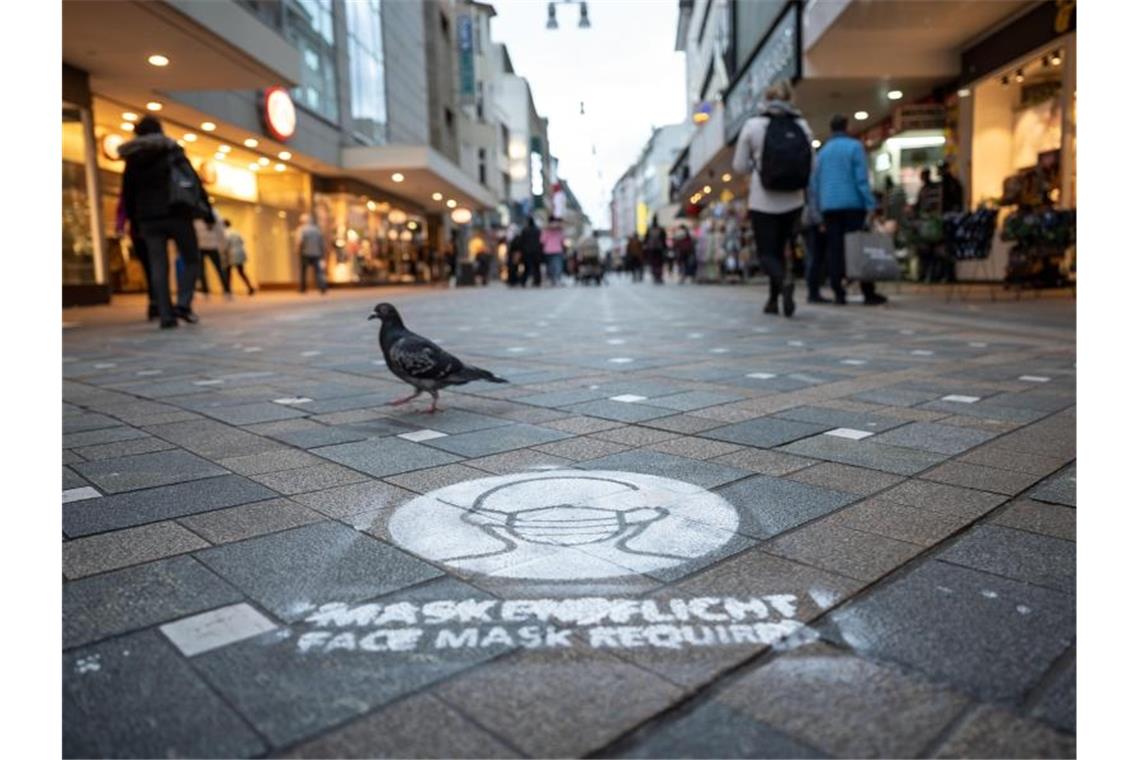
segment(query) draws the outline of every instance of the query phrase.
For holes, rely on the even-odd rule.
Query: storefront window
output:
[[[294,99],[309,109],[333,121],[338,119],[336,65],[334,46],[333,20],[331,0],[289,0],[285,5],[285,37],[298,47],[302,57],[301,84],[292,91]]]
[[[328,265],[329,281],[335,283],[410,283],[432,281],[439,267],[433,261],[428,244],[426,220],[388,202],[342,192],[313,194],[317,221],[333,248]]]
[[[96,250],[92,227],[91,207],[87,184],[86,143],[80,109],[64,106],[62,126],[63,136],[62,213],[62,284],[67,285],[84,285],[96,283]]]
[[[358,135],[373,144],[385,143],[386,99],[380,0],[358,0],[346,4],[350,79],[350,103],[353,128]]]

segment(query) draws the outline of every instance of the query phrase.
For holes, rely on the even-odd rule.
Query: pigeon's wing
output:
[[[426,338],[410,333],[395,341],[390,348],[389,355],[393,364],[409,377],[428,380],[438,380],[464,368],[462,362]]]

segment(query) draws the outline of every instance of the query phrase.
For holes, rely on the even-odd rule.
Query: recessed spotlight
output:
[[[258,163],[254,162],[255,163],[250,163],[248,168],[252,171],[257,172],[255,171],[259,171],[261,167]]]
[[[209,121],[205,121],[200,124],[201,129],[206,132],[213,132],[216,128],[216,124]]]
[[[900,90],[890,90],[887,94],[887,98],[892,101],[901,99],[903,96],[903,92]]]
[[[1024,73],[1022,69],[1018,69],[1015,73],[1015,80],[1019,83],[1023,82],[1025,78]]]
[[[731,181],[732,177],[731,173],[726,173],[721,176],[722,181],[726,183]]]
[[[258,144],[258,140],[254,138],[248,138],[242,142],[248,148],[256,148]]]
[[[403,182],[405,178],[403,174],[399,172],[394,172],[391,176],[392,181],[398,183]]]
[[[183,139],[187,142],[195,142],[197,139],[197,135],[193,133],[187,133],[183,135]]]
[[[702,192],[706,194],[710,194],[712,190],[711,186],[707,185],[702,188]]]
[[[151,101],[146,104],[146,109],[150,111],[155,112],[161,111],[163,107],[162,103],[155,101]]]
[[[448,199],[445,205],[449,208],[456,208],[458,204],[457,203],[454,199]]]
[[[124,122],[119,125],[121,130],[129,132],[133,132],[135,128],[135,124],[128,122]]]
[[[220,152],[216,152],[214,156],[215,160],[222,161],[227,159],[226,153]]]
[[[263,156],[258,158],[257,163],[262,166],[269,166],[270,160],[266,157]]]
[[[286,171],[286,165],[282,163],[277,163],[274,167],[275,171],[282,172]]]
[[[418,228],[418,224],[414,221],[409,221],[406,226],[410,230],[414,230]]]
[[[855,120],[860,121],[867,120],[869,117],[869,113],[865,111],[856,111],[853,116]]]
[[[813,139],[811,145],[812,143],[812,147],[816,149],[820,148],[822,143],[819,139]]]
[[[374,201],[370,200],[366,202],[366,206],[369,211],[375,211],[376,209],[376,204]]]
[[[438,192],[434,192],[431,197],[433,201],[441,201],[443,198],[442,194]]]
[[[1050,58],[1050,63],[1054,66],[1060,66],[1062,62],[1062,58],[1061,51],[1057,49]]]
[[[278,153],[278,158],[283,161],[287,161],[292,158],[292,154],[288,151],[282,151]]]
[[[122,115],[123,120],[130,122],[134,122],[138,121],[139,117],[137,113],[131,112],[123,112]]]
[[[218,152],[223,153],[229,153],[232,149],[230,145],[222,144],[218,148]]]
[[[171,62],[166,56],[159,54],[150,55],[147,60],[149,64],[158,67],[165,67]]]
[[[962,98],[969,97],[972,92],[967,88],[962,88],[957,91],[958,98]]]

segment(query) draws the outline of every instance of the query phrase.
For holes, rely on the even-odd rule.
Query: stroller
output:
[[[605,272],[602,261],[598,244],[593,237],[589,236],[581,241],[578,248],[578,264],[575,281],[580,284],[587,284],[591,282],[599,286],[603,284]]]

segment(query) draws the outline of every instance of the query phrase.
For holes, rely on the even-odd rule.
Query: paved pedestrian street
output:
[[[200,302],[201,324],[160,332],[137,301],[63,312],[63,720],[65,756],[502,757],[1074,757],[1075,753],[1075,306],[1070,298],[946,300],[944,292],[894,291],[886,308],[801,305],[794,319],[762,315],[764,287],[612,284],[606,287],[358,290]],[[424,415],[430,397],[392,408],[386,402],[410,393],[384,366],[370,312],[379,300],[396,304],[409,328],[511,383],[479,382],[441,392],[441,412]]]

